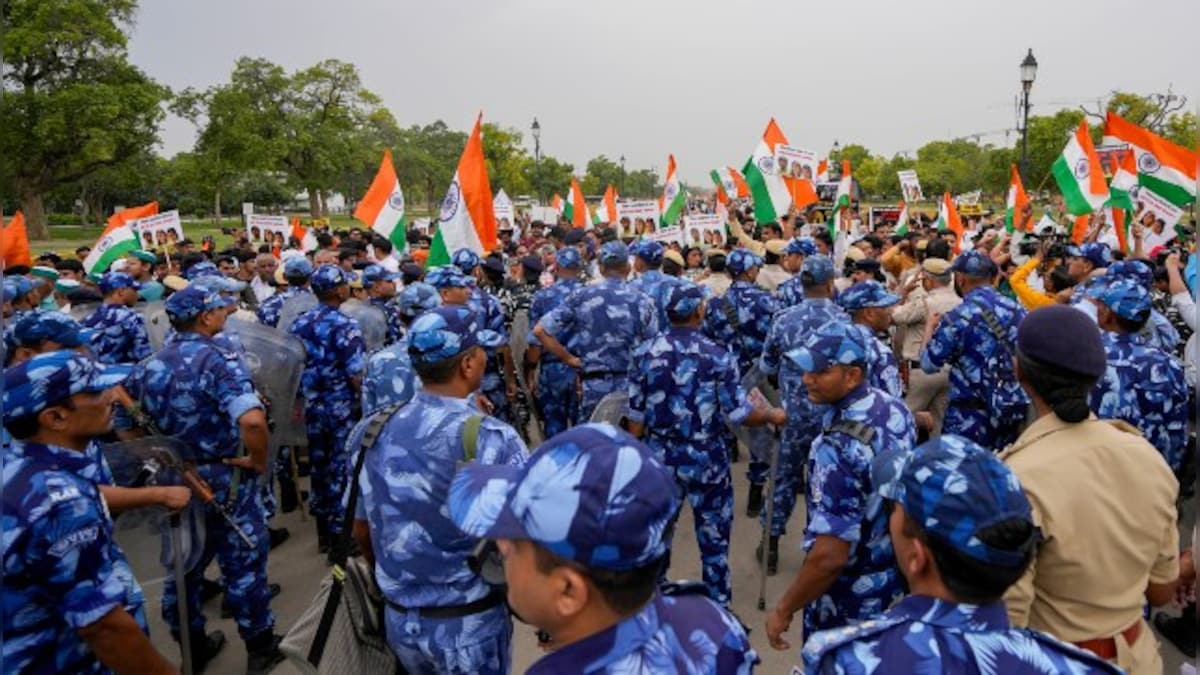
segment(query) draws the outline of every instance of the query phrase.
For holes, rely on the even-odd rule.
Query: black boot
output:
[[[247,667],[246,671],[247,675],[264,675],[269,672],[285,658],[279,647],[283,637],[274,634],[270,629],[246,641],[248,656]]]
[[[234,614],[232,608],[229,604],[227,595],[221,605],[221,618],[226,619],[233,618]],[[280,584],[276,583],[270,583],[268,586],[269,598],[274,598],[280,594],[281,590]]]
[[[779,536],[771,536],[768,541],[767,576],[774,576],[777,572],[779,554],[778,552]],[[761,541],[756,549],[756,561],[762,562],[763,546]]]
[[[192,671],[195,675],[199,675],[224,647],[226,640],[224,633],[219,630],[206,634],[202,631],[193,630],[190,636],[190,647],[192,654]]]
[[[763,485],[751,483],[746,511],[747,517],[753,518],[758,516],[762,509],[763,503]]]
[[[319,553],[326,554],[330,552],[330,535],[325,525],[319,520],[317,520],[318,546]]]
[[[290,513],[296,510],[299,506],[299,501],[296,487],[293,482],[280,480],[280,511],[283,513]]]
[[[223,585],[219,581],[202,578],[201,583],[201,591],[200,595],[202,604],[207,602],[221,595],[224,591]]]
[[[1154,625],[1158,632],[1181,652],[1190,659],[1195,659],[1197,654],[1197,625],[1196,604],[1193,603],[1185,607],[1180,617],[1172,617],[1160,613],[1154,617]]]

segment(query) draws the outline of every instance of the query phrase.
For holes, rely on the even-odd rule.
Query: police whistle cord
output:
[[[256,548],[255,544],[239,526],[226,506],[216,499],[215,494],[210,484],[196,471],[195,467],[174,457],[160,458],[166,468],[176,471],[181,477],[184,483],[201,503],[217,512],[230,526],[250,549]],[[118,401],[131,417],[136,425],[148,431],[155,436],[165,436],[150,417],[146,414],[123,386],[118,385],[115,390]]]

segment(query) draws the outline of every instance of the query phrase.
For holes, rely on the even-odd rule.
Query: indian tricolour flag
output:
[[[937,230],[941,232],[948,231],[953,232],[956,236],[953,248],[954,253],[961,253],[961,246],[964,229],[951,193],[947,191],[938,206],[938,218],[936,224]]]
[[[727,166],[710,171],[710,176],[717,188],[717,198],[719,203],[726,204],[734,198],[744,198],[750,195],[749,187],[741,173],[732,167]]]
[[[1120,250],[1128,253],[1128,225],[1129,215],[1136,210],[1129,192],[1138,184],[1138,175],[1135,154],[1131,149],[1121,153],[1118,167],[1109,184],[1110,198],[1107,204],[1111,210],[1111,218]]]
[[[86,274],[101,274],[108,270],[112,263],[133,251],[140,249],[139,240],[133,225],[136,221],[132,221],[118,226],[109,230],[101,236],[93,246],[91,251],[82,263]]]
[[[1102,207],[1109,198],[1109,191],[1098,156],[1091,139],[1086,119],[1081,121],[1069,140],[1062,153],[1052,166],[1052,173],[1063,194],[1066,210],[1073,215],[1086,215]]]
[[[578,178],[572,177],[570,189],[562,211],[563,218],[577,228],[583,228],[589,225],[587,214],[588,212],[585,199]]]
[[[782,221],[792,200],[787,186],[778,174],[775,153],[775,146],[789,142],[772,117],[769,122],[762,138],[743,168],[743,173],[753,201],[756,220],[761,223]]]
[[[553,196],[551,204],[555,212],[560,216],[563,214],[564,208],[564,203],[561,197],[557,192]]]
[[[613,185],[609,184],[600,203],[596,208],[593,219],[593,224],[600,224],[613,223],[617,222],[616,204],[617,196]]]
[[[496,227],[491,190],[482,146],[480,114],[468,139],[455,174],[440,208],[437,232],[431,245],[426,265],[430,268],[451,263],[451,254],[460,249],[467,248],[481,255],[495,247],[497,242]]]
[[[372,231],[389,240],[397,251],[403,251],[407,247],[405,212],[405,200],[395,172],[390,150],[385,150],[378,172],[367,191],[355,210],[354,217],[370,227]]]
[[[836,241],[838,232],[838,222],[841,212],[850,206],[853,183],[851,173],[851,166],[849,160],[842,160],[842,174],[840,178],[836,194],[827,225],[831,239]]]
[[[900,204],[900,212],[897,218],[897,227],[894,234],[902,236],[908,235],[909,231],[909,211],[907,203],[902,201]]]
[[[664,227],[676,224],[683,213],[686,202],[686,195],[677,176],[675,159],[673,155],[669,155],[663,196],[660,201],[660,226]]]
[[[1024,209],[1029,205],[1030,201],[1022,182],[1021,177],[1015,164],[1011,166],[1010,184],[1006,200],[1006,209],[1005,222],[1007,231],[1011,234],[1015,230],[1018,220],[1022,218]],[[1032,217],[1024,222],[1026,231],[1032,224]]]
[[[818,164],[816,180],[818,182],[827,182],[829,178],[828,165],[828,159],[821,159]]]
[[[299,242],[300,250],[305,253],[316,250],[319,246],[315,235],[310,228],[306,228],[302,225],[299,217],[293,217],[291,221],[291,228],[292,236]]]
[[[1167,140],[1110,112],[1106,116],[1104,135],[1104,144],[1125,143],[1133,151],[1138,183],[1175,205],[1184,208],[1196,200],[1197,168],[1197,153]]]

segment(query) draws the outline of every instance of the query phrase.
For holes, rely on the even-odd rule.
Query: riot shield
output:
[[[388,332],[386,317],[381,309],[356,299],[352,299],[345,302],[339,307],[339,311],[345,315],[356,320],[363,336],[365,348],[368,353],[376,351],[386,345]]]
[[[528,309],[520,309],[515,311],[509,331],[509,344],[514,364],[518,368],[518,372],[522,374],[528,345],[528,341],[530,329],[529,313]]]
[[[285,300],[280,309],[279,320],[276,326],[281,332],[288,333],[295,320],[303,313],[318,306],[318,302],[315,295],[309,292],[301,292]]]
[[[244,360],[257,390],[268,402],[273,423],[270,440],[272,467],[276,451],[282,446],[304,444],[305,436],[303,425],[297,429],[291,418],[306,357],[304,346],[297,338],[261,324],[231,317],[225,323],[225,331],[235,337],[242,347]]]
[[[72,305],[68,313],[71,318],[81,323],[90,316],[98,309],[100,305],[95,303],[87,303],[82,305]]]
[[[607,423],[620,428],[622,420],[627,416],[629,404],[629,395],[627,391],[617,391],[605,395],[596,406],[589,420],[593,423]]]
[[[752,428],[734,424],[731,429],[739,441],[748,448],[754,458],[761,461],[769,461],[778,448],[779,440],[773,428],[769,426],[756,427]],[[748,393],[753,389],[757,388],[771,405],[776,407],[780,406],[780,399],[778,391],[771,385],[766,375],[755,364],[744,376],[741,383],[743,390]]]
[[[169,319],[165,311],[165,305],[163,301],[138,303],[133,309],[143,317],[152,350],[156,352],[160,350],[171,327]]]

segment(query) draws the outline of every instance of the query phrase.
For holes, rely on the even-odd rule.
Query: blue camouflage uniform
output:
[[[496,332],[502,336],[501,345],[508,343],[508,334],[506,326],[504,308],[498,298],[474,283],[473,273],[482,263],[480,257],[470,249],[462,248],[452,254],[452,264],[471,280],[471,296],[467,304],[485,328]],[[501,356],[496,348],[488,348],[488,360],[481,391],[492,405],[492,415],[498,419],[510,424],[514,422],[513,410],[508,397]]]
[[[362,335],[356,321],[329,305],[322,304],[301,314],[290,328],[290,334],[300,339],[305,348],[306,360],[300,387],[305,399],[305,422],[309,443],[312,483],[310,510],[327,533],[336,536],[342,532],[343,520],[341,501],[347,478],[344,439],[359,417],[361,400],[352,383],[353,378],[362,376],[365,365],[365,348]],[[323,293],[348,282],[339,267],[323,264],[315,270],[310,283],[315,293]]]
[[[273,327],[278,327],[281,311],[285,303],[291,298],[304,293],[311,293],[308,289],[302,286],[288,286],[287,288],[274,294],[258,305],[256,313],[259,321],[265,325]],[[293,277],[302,276],[306,279],[311,276],[313,269],[312,261],[303,256],[292,256],[283,261],[283,268],[285,277]]]
[[[644,426],[646,443],[671,470],[692,508],[705,583],[712,599],[725,606],[730,605],[732,588],[728,558],[733,506],[733,489],[730,476],[730,454],[735,441],[727,424],[740,425],[753,410],[742,388],[736,362],[730,352],[703,335],[697,328],[675,326],[642,343],[634,353],[629,383],[630,398],[628,419]],[[672,289],[666,304],[668,318],[684,320],[697,311],[704,300],[704,289],[690,282],[682,282]]]
[[[911,595],[873,620],[808,636],[802,652],[805,669],[811,673],[977,673],[984,675],[1083,673],[1116,673],[1122,671],[1092,654],[1034,630],[1012,628],[1002,599],[985,605],[963,604],[924,595]],[[875,480],[882,498],[902,504],[906,518],[957,552],[989,567],[1014,569],[1027,565],[1037,539],[1029,504],[1014,474],[989,451],[960,437],[943,436],[919,446],[893,476]],[[977,531],[994,523],[1014,519],[1024,519],[1029,525],[1030,538],[1020,547],[997,549],[978,539]]]
[[[512,624],[501,592],[469,569],[468,560],[478,540],[462,534],[446,514],[447,494],[458,463],[464,459],[463,428],[469,418],[480,415],[469,401],[418,391],[413,399],[391,415],[374,445],[369,448],[362,473],[357,477],[361,492],[355,519],[367,522],[375,555],[375,575],[387,605],[385,618],[388,642],[407,673],[508,673],[510,666]],[[412,323],[408,339],[410,357],[414,363],[437,363],[473,347],[499,344],[499,335],[481,328],[467,307],[447,306],[427,312]],[[492,417],[482,417],[476,444],[475,463],[522,466],[528,452],[513,428]],[[496,604],[475,613],[449,618],[421,617],[420,608],[459,606],[495,597]],[[365,424],[358,425],[347,447],[355,456],[360,450]]]
[[[704,333],[716,342],[726,347],[736,356],[739,370],[744,373],[749,371],[760,358],[773,316],[779,308],[775,298],[763,288],[748,280],[735,280],[724,295],[713,298],[707,305],[703,327]],[[762,266],[763,259],[745,249],[737,249],[728,256],[727,267],[730,275],[735,278],[753,268]],[[752,457],[749,463],[747,476],[751,484],[761,485],[766,482],[770,464],[765,459]]]
[[[82,323],[97,332],[93,342],[93,351],[100,361],[111,364],[135,363],[149,356],[152,352],[146,327],[142,316],[125,305],[103,304]],[[100,288],[104,295],[121,288],[132,288],[136,290],[141,287],[130,275],[119,272],[108,272],[101,278]]]
[[[4,534],[0,555],[4,583],[0,598],[0,656],[5,672],[58,673],[109,672],[77,633],[118,608],[124,609],[147,635],[148,628],[141,589],[133,579],[123,552],[114,541],[112,520],[98,488],[102,476],[93,445],[85,452],[29,441],[13,440],[4,435],[0,520]],[[3,409],[5,422],[28,416],[81,392],[100,392],[121,382],[128,374],[128,368],[101,365],[70,350],[43,353],[5,372]]]
[[[549,438],[565,430],[574,423],[578,415],[577,371],[543,348],[540,355],[538,372],[537,397],[542,418],[544,435]],[[531,332],[528,342],[532,345],[537,343],[536,337],[532,335],[532,327],[564,302],[567,296],[582,287],[582,282],[577,278],[562,278],[549,287],[541,290],[534,295],[530,308],[529,321]],[[556,251],[556,264],[558,268],[581,269],[583,260],[575,247],[566,247]],[[564,344],[570,344],[570,338],[564,334],[559,340]]]
[[[362,408],[364,417],[389,405],[410,400],[418,389],[420,383],[410,361],[406,336],[402,336],[397,342],[368,356],[362,390]],[[422,313],[436,308],[441,305],[440,295],[434,287],[417,281],[403,289],[397,298],[396,310],[398,315],[411,321]]]
[[[17,301],[33,290],[33,283],[24,276],[4,276],[3,281],[3,295],[4,303],[8,304]],[[13,334],[16,323],[28,310],[20,310],[5,318],[3,335],[5,363],[10,358],[15,347],[13,343]]]
[[[551,335],[567,337],[566,349],[583,362],[581,376],[583,388],[577,421],[588,421],[597,404],[608,394],[625,390],[633,351],[638,344],[658,332],[657,315],[652,300],[644,294],[630,287],[620,278],[606,277],[597,283],[580,287],[569,295],[559,306],[541,319],[538,324]],[[627,260],[629,251],[621,242],[606,242],[599,253],[602,260],[612,265]]]
[[[891,348],[882,342],[869,327],[856,323],[854,325],[862,332],[868,348],[868,380],[870,385],[898,398],[903,398],[904,394],[900,374],[899,365]],[[868,280],[854,284],[839,295],[838,302],[851,316],[858,310],[871,307],[889,307],[899,303],[899,297],[887,291],[885,287],[877,282]]]
[[[776,289],[775,294],[780,310],[800,304],[804,301],[804,285],[800,275],[796,274],[779,285]],[[787,256],[795,255],[802,256],[801,263],[808,257],[818,255],[818,251],[814,240],[809,237],[794,237],[788,241],[783,252]]]
[[[630,286],[644,293],[654,301],[659,328],[664,331],[670,325],[666,310],[667,300],[673,287],[679,283],[678,279],[663,273],[658,267],[662,264],[664,253],[662,244],[649,240],[640,240],[630,245],[630,253],[639,258],[652,267],[646,270],[629,282]]]
[[[369,298],[369,303],[381,311],[385,317],[387,328],[386,344],[392,344],[398,341],[404,334],[404,326],[401,319],[395,297],[388,298],[373,296]],[[361,277],[363,287],[368,290],[372,289],[377,283],[390,281],[394,282],[402,278],[402,274],[390,272],[380,265],[372,264],[362,270]]]
[[[1153,271],[1142,261],[1134,259],[1116,262],[1109,266],[1102,276],[1095,277],[1077,287],[1071,299],[1072,305],[1096,321],[1097,313],[1095,302],[1103,293],[1108,284],[1122,280],[1132,280],[1149,289],[1153,283]],[[1139,344],[1170,354],[1175,354],[1180,344],[1181,337],[1178,330],[1165,315],[1152,307],[1147,320],[1136,334]]]
[[[1103,331],[1102,336],[1107,357],[1106,371],[1091,394],[1090,403],[1098,417],[1123,420],[1138,428],[1149,442],[1161,453],[1169,466],[1178,475],[1183,468],[1188,438],[1188,389],[1182,367],[1171,354],[1144,345],[1136,334]],[[1099,297],[1100,302],[1118,315],[1132,322],[1146,321],[1149,315],[1151,300],[1146,288],[1130,280],[1120,280],[1107,285]]]
[[[655,566],[667,554],[670,525],[680,504],[670,471],[657,460],[654,452],[628,434],[606,424],[586,424],[545,442],[524,468],[467,466],[456,476],[450,490],[449,513],[464,533],[476,537],[530,541],[547,551],[590,570],[618,572]],[[581,673],[649,675],[663,673],[749,673],[759,660],[743,628],[732,614],[701,594],[676,595],[657,589],[642,608],[611,626],[553,650],[531,666],[528,673]],[[528,589],[510,588],[510,592],[520,593]]]
[[[949,402],[943,425],[943,433],[959,435],[991,449],[998,451],[1014,441],[1026,416],[1029,400],[1018,384],[1012,366],[1017,327],[1027,313],[1020,305],[998,293],[989,285],[969,291],[961,304],[941,318],[932,336],[921,352],[921,367],[924,372],[934,374],[947,364],[951,364]],[[969,251],[957,256],[950,270],[978,277],[994,274],[995,267],[989,257],[976,251]],[[999,342],[984,315],[991,316],[1005,338]]]
[[[244,641],[273,630],[275,619],[270,609],[267,582],[267,557],[269,542],[262,491],[254,488],[254,475],[222,463],[241,454],[239,418],[255,409],[264,409],[247,371],[231,361],[212,339],[191,331],[180,333],[150,360],[136,366],[125,386],[164,435],[186,440],[192,454],[181,459],[195,464],[197,472],[211,485],[217,501],[226,505],[238,527],[255,545],[250,547],[219,514],[209,508],[205,521],[205,550],[199,562],[185,577],[191,634],[203,634],[205,620],[201,606],[200,584],[205,570],[215,556],[225,581],[225,593]],[[172,322],[189,319],[203,312],[232,306],[233,300],[194,286],[171,295],[165,307]],[[178,637],[179,621],[174,578],[167,579],[162,600],[163,618]]]
[[[781,400],[789,419],[783,430],[774,491],[770,536],[780,536],[786,532],[786,524],[794,509],[797,494],[802,491],[803,474],[812,444],[821,429],[826,406],[812,401],[802,380],[802,373],[785,354],[803,345],[806,338],[821,326],[831,321],[851,322],[844,310],[829,298],[806,298],[802,304],[783,309],[774,318],[758,366],[765,375],[777,377]],[[829,257],[813,255],[805,260],[801,274],[807,273],[812,285],[825,285],[835,274]],[[765,522],[765,509],[760,518]]]
[[[915,444],[915,422],[903,402],[863,382],[825,412],[821,434],[814,441],[808,464],[809,483],[806,499],[808,520],[803,540],[804,551],[810,550],[818,536],[833,536],[850,544],[849,560],[828,591],[804,609],[804,635],[877,616],[903,593],[903,585],[897,569],[888,530],[888,519],[872,478],[872,464],[903,462]],[[865,364],[868,349],[861,333],[847,323],[836,321],[825,324],[808,338],[803,346],[786,354],[803,372],[820,372],[836,364]]]

